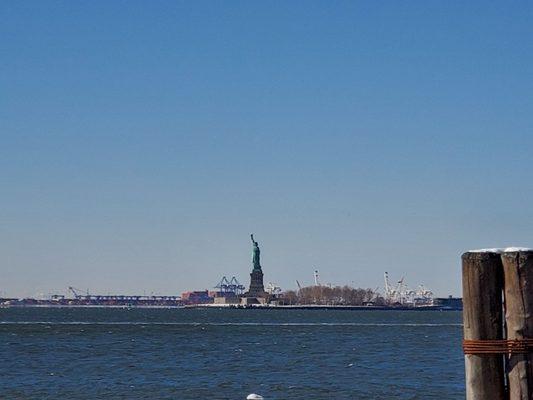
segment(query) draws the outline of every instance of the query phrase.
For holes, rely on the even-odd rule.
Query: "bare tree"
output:
[[[287,304],[293,304],[308,305],[312,304],[323,305],[363,305],[372,301],[374,304],[383,303],[383,299],[373,289],[354,288],[346,285],[333,287],[325,286],[309,286],[301,288],[298,293],[291,290],[284,293],[284,299]]]

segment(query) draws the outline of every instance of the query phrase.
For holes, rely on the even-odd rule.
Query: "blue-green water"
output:
[[[464,372],[461,348],[461,312],[447,312],[288,310],[162,309],[27,309],[0,309],[0,398],[17,399],[243,399],[250,393],[258,393],[269,399],[464,399]]]

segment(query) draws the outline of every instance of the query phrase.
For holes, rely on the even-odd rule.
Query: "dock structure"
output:
[[[509,395],[511,400],[518,399],[533,399],[533,251],[522,251],[520,252],[509,252],[502,254],[502,258],[505,284],[505,306],[506,310],[505,321],[507,340],[511,343],[517,343],[517,351],[511,352],[507,360]]]
[[[464,346],[465,355],[466,395],[467,400],[533,400],[533,250],[520,248],[507,248],[505,249],[487,249],[470,251],[462,255]]]
[[[495,253],[481,252],[464,253],[462,258],[463,266],[463,302],[464,340],[503,340],[502,291],[503,278],[500,255]],[[505,390],[503,358],[501,354],[465,354],[466,391],[468,400],[497,400],[504,399]]]

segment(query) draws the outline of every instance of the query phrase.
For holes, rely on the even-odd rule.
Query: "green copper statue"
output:
[[[261,269],[260,260],[260,250],[258,244],[258,242],[254,241],[253,233],[252,235],[251,233],[251,238],[253,246],[252,253],[252,259],[253,267],[254,271],[255,269],[259,270]]]

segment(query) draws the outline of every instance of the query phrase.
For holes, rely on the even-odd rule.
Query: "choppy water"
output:
[[[248,393],[258,393],[268,399],[464,399],[464,363],[461,351],[461,312],[433,312],[294,310],[157,309],[0,309],[0,399],[245,399]]]

